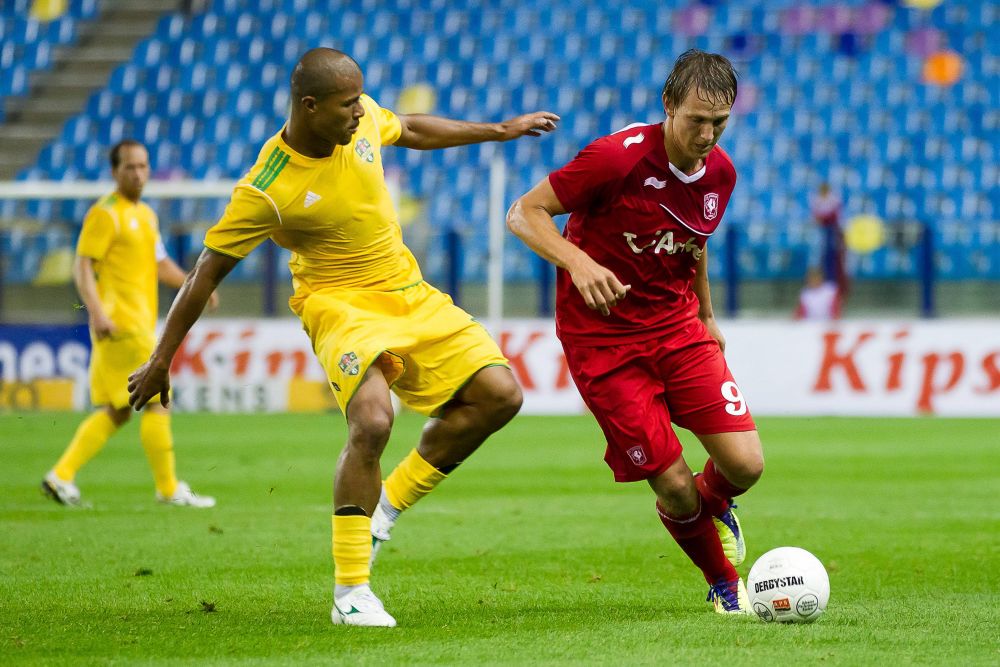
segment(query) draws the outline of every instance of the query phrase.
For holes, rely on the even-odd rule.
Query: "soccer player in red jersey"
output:
[[[678,57],[661,94],[667,119],[658,124],[635,124],[598,139],[516,201],[508,213],[508,227],[534,251],[558,267],[556,325],[574,381],[607,438],[606,460],[618,482],[647,480],[657,498],[656,508],[662,523],[709,582],[709,598],[720,613],[750,613],[745,586],[735,568],[745,558],[745,544],[731,501],[758,481],[763,469],[762,446],[747,404],[724,359],[725,340],[713,316],[707,269],[707,243],[721,221],[737,178],[730,157],[716,144],[725,129],[737,91],[736,73],[726,57],[692,49]],[[710,456],[702,473],[694,475],[685,461],[671,422],[694,432]],[[567,211],[571,215],[561,236],[552,218]]]

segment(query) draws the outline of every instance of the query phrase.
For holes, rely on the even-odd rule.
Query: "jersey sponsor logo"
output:
[[[629,232],[622,232],[633,254],[640,254],[652,247],[654,255],[665,252],[669,255],[685,252],[690,252],[695,260],[700,260],[704,250],[697,245],[696,239],[692,237],[682,243],[675,242],[673,231],[658,230],[651,241],[641,246],[636,244],[637,234]]]
[[[303,204],[304,208],[308,208],[320,200],[322,196],[311,191],[307,191]]]
[[[627,450],[628,455],[635,465],[644,465],[647,461],[647,457],[642,447],[637,445],[632,447]]]
[[[355,352],[351,351],[343,354],[338,364],[341,371],[347,375],[354,376],[358,375],[360,370],[360,362]]]
[[[138,229],[139,225],[138,221],[134,218],[133,217],[130,221],[130,228],[134,230]]]
[[[645,180],[644,185],[646,186],[650,186],[656,189],[663,189],[666,185],[666,181],[659,180],[651,176]]]
[[[719,198],[718,194],[713,192],[714,193],[709,193],[704,196],[704,203],[703,212],[706,220],[712,220],[716,218],[718,214],[718,202]]]
[[[355,152],[364,160],[370,163],[374,161],[374,154],[370,142],[365,138],[363,137],[358,139],[355,145]]]
[[[642,143],[644,140],[644,134],[641,132],[637,134],[626,138],[625,138],[623,142],[623,147],[627,149],[632,145]]]

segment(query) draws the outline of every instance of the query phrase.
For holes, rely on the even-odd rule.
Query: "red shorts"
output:
[[[564,346],[569,369],[585,402],[598,421],[607,439],[605,460],[619,482],[649,479],[665,471],[681,454],[682,446],[671,426],[672,422],[699,435],[756,430],[754,420],[716,342],[705,331],[704,337],[683,340],[683,347],[675,348],[670,343],[677,339],[651,340],[612,346],[592,347]]]

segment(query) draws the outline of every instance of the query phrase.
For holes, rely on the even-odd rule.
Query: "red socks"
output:
[[[712,517],[720,515],[728,509],[730,499],[747,492],[728,481],[716,468],[713,461],[709,459],[702,474],[694,476],[700,499],[699,510],[690,517],[677,518],[668,516],[658,501],[656,507],[661,521],[670,534],[695,565],[702,571],[708,583],[713,584],[723,581],[731,581],[739,576],[725,555]]]
[[[739,576],[724,554],[718,533],[712,520],[712,514],[706,510],[706,503],[702,501],[697,512],[692,516],[684,518],[668,517],[661,505],[657,502],[656,509],[662,523],[674,539],[691,560],[703,573],[708,583],[713,584],[723,581],[731,581]]]
[[[739,488],[727,480],[716,468],[712,459],[708,459],[702,474],[695,477],[696,484],[704,506],[710,515],[717,516],[723,513],[728,508],[730,499],[745,493],[746,489]]]

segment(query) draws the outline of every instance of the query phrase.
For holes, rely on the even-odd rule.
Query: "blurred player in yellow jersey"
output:
[[[356,61],[338,51],[321,47],[305,53],[291,74],[291,114],[284,128],[264,144],[256,163],[238,183],[223,218],[206,234],[206,249],[174,302],[152,357],[130,377],[130,401],[137,410],[158,394],[166,402],[170,361],[214,289],[237,262],[268,237],[293,252],[290,263],[294,290],[289,306],[300,318],[347,420],[348,438],[337,465],[334,487],[333,550],[336,583],[331,617],[335,624],[390,627],[397,624],[368,586],[373,548],[386,539],[398,515],[430,491],[492,433],[511,420],[521,406],[521,392],[501,352],[483,328],[442,293],[424,282],[413,256],[405,246],[382,172],[381,149],[386,144],[426,150],[490,141],[505,141],[554,129],[559,116],[544,111],[528,114],[500,123],[473,123],[423,115],[397,115],[363,93],[363,75]],[[430,416],[419,443],[382,483],[380,460],[393,422],[390,388],[410,407]]]
[[[156,213],[140,199],[150,171],[147,149],[137,141],[128,140],[118,143],[110,152],[112,173],[117,185],[116,190],[97,201],[87,213],[78,242],[73,272],[76,287],[87,310],[92,344],[90,368],[91,402],[99,408],[80,424],[68,448],[42,481],[43,492],[63,505],[81,505],[80,491],[73,481],[78,471],[105,446],[106,441],[132,416],[128,400],[128,374],[147,359],[154,346],[157,315],[157,280],[178,289],[187,275],[167,255],[160,237]],[[140,439],[153,473],[157,499],[167,504],[197,507],[214,507],[214,498],[194,494],[185,482],[177,480],[168,408],[151,403],[140,419]],[[218,300],[212,292],[207,299],[213,309]]]

